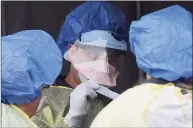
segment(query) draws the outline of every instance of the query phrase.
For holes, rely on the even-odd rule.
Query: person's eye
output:
[[[111,60],[116,60],[116,57],[111,56],[107,58],[109,59],[107,60],[113,61]]]

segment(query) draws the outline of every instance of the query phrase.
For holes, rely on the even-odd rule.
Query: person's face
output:
[[[97,47],[90,46],[86,47],[83,47],[86,49],[81,49],[80,47],[79,51],[78,48],[73,46],[76,46],[71,44],[68,48],[72,48],[70,52],[70,56],[71,54],[73,59],[75,57],[73,56],[75,53],[78,58],[73,61],[79,63],[79,61],[83,61],[83,62],[87,60],[88,62],[88,60],[92,60],[90,56],[90,53],[93,53],[97,55],[98,56],[103,55],[103,52],[107,52],[108,62],[111,65],[116,68],[121,55],[115,51],[108,53],[108,50],[107,50],[103,48],[102,49]],[[73,64],[71,64],[70,72],[73,73],[74,78],[76,78],[81,83],[80,79],[79,78],[78,72],[73,66]],[[77,53],[77,49],[78,51],[78,54],[76,54]],[[99,56],[98,60],[100,58]]]

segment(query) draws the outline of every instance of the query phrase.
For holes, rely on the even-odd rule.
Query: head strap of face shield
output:
[[[100,30],[94,30],[89,32],[83,33],[82,32],[81,39],[81,44],[84,45],[89,45],[101,47],[104,47],[117,50],[120,51],[127,51],[127,44],[120,35],[117,34],[112,32]]]

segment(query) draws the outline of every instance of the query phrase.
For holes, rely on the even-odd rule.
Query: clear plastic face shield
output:
[[[116,64],[122,54],[126,52],[127,48],[126,42],[122,40],[120,41],[116,40],[112,34],[112,33],[104,31],[93,31],[84,34],[81,36],[81,40],[77,39],[73,46],[64,54],[64,58],[72,63],[73,67],[78,71],[80,80],[84,82],[88,80],[94,82],[98,84],[107,86],[108,87],[116,86],[116,79],[119,74],[119,73],[116,68]],[[97,37],[98,36],[99,37],[93,40],[93,37]]]

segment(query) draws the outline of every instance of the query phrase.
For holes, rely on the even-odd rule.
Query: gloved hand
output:
[[[90,108],[92,103],[97,96],[97,93],[94,91],[100,88],[100,85],[90,82],[85,82],[79,85],[74,89],[70,95],[70,106],[69,111],[65,117],[64,121],[68,126],[73,128],[76,127],[81,127],[83,125],[85,117],[86,117],[87,113],[89,113]]]

